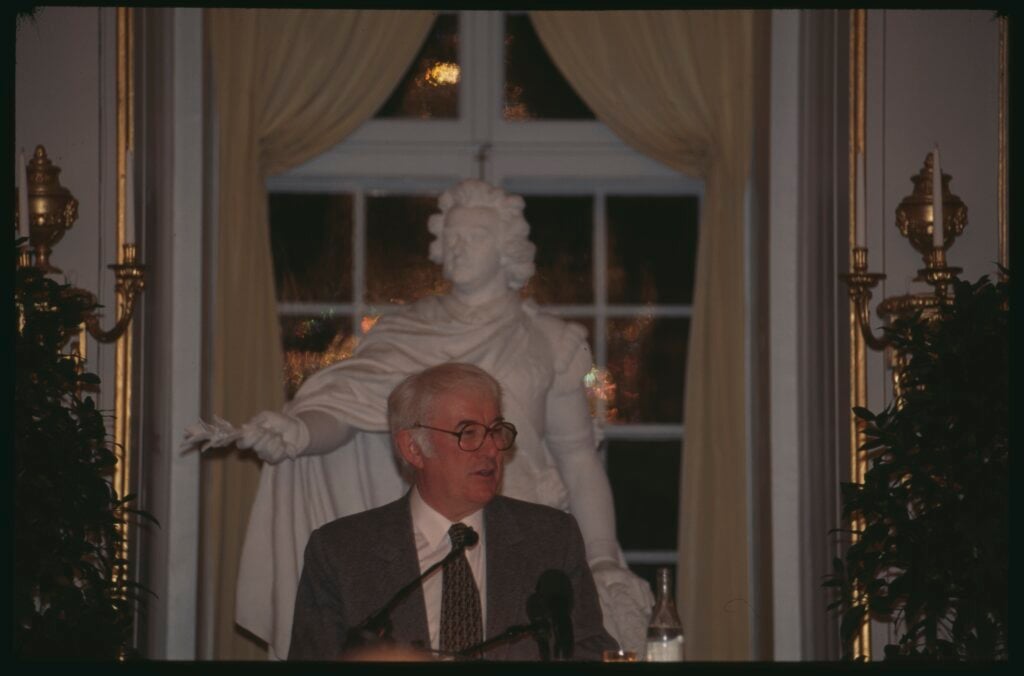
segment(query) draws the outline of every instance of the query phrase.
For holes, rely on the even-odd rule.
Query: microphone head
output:
[[[467,547],[471,547],[478,542],[479,538],[478,534],[469,526],[463,523],[456,523],[451,526],[449,530],[449,535],[452,545],[452,551],[460,551]]]
[[[571,614],[573,603],[573,592],[571,582],[564,571],[553,569],[549,569],[544,572],[538,580],[534,596],[540,600],[546,616],[550,619],[553,632],[556,658],[572,658],[574,642]]]
[[[565,572],[557,569],[547,569],[539,578],[535,589],[536,593],[548,603],[566,610],[571,610],[573,603],[573,594],[571,582]]]
[[[530,595],[527,601],[527,616],[531,622],[549,621],[548,615],[547,605],[538,593],[535,593]]]

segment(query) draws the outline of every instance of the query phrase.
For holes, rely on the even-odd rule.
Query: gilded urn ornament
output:
[[[928,255],[935,247],[933,236],[933,227],[942,227],[942,251],[948,250],[952,246],[953,242],[963,231],[967,223],[967,207],[958,196],[951,193],[949,186],[952,176],[942,172],[942,224],[934,224],[933,187],[934,157],[929,153],[920,172],[910,178],[914,186],[912,194],[905,197],[896,210],[896,225],[903,236],[907,237],[913,248],[921,254],[926,264],[929,264]]]
[[[35,253],[35,265],[47,273],[58,273],[62,271],[50,263],[49,258],[52,249],[77,220],[78,214],[78,202],[67,189],[60,184],[59,177],[61,169],[50,161],[43,146],[39,145],[35,150],[33,158],[27,166],[28,219],[31,244]]]

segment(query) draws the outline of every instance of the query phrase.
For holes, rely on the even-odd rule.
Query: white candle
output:
[[[30,227],[28,197],[28,182],[26,178],[26,165],[24,149],[22,149],[19,154],[18,165],[16,169],[17,184],[19,188],[18,192],[19,206],[18,237],[30,236]]]
[[[857,158],[856,177],[856,195],[855,218],[855,247],[865,247],[866,229],[866,195],[865,178],[866,174],[864,153],[860,153]]]
[[[932,188],[933,196],[933,247],[937,248],[941,248],[944,242],[943,225],[943,209],[941,172],[939,156],[939,151],[937,143],[932,155],[933,161],[933,184]]]

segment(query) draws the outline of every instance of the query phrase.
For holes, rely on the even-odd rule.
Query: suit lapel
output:
[[[369,551],[378,561],[379,567],[373,574],[389,581],[393,589],[388,598],[420,574],[408,494],[404,498],[395,502],[381,517],[381,537],[371,545]],[[424,599],[421,587],[417,586],[391,613],[393,636],[400,643],[422,642],[429,649],[429,636]]]
[[[487,639],[504,632],[510,626],[527,622],[526,603],[535,581],[528,580],[530,574],[525,565],[527,558],[521,555],[525,541],[525,535],[510,510],[508,504],[501,496],[497,496],[486,506],[484,514],[486,531],[487,563]],[[507,645],[497,647],[492,654],[493,659],[507,652]]]

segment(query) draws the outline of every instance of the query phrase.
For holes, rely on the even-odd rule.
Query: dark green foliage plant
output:
[[[907,356],[903,402],[895,401],[877,414],[858,407],[854,412],[863,422],[866,441],[861,448],[870,460],[863,484],[842,485],[843,515],[848,524],[859,518],[858,537],[834,563],[834,572],[824,583],[838,591],[837,599],[828,607],[841,613],[840,633],[847,659],[864,616],[897,626],[898,641],[885,647],[886,660],[1004,660],[1008,658],[1009,445],[1008,440],[1009,350],[1009,275],[1004,269],[1005,280],[993,284],[985,276],[975,283],[956,281],[953,302],[930,321],[919,314],[896,321],[886,331],[894,348]]]
[[[129,581],[118,585],[114,570],[126,563],[118,557],[122,540],[120,521],[127,515],[152,518],[125,506],[133,497],[118,498],[110,481],[117,459],[108,438],[103,415],[86,391],[99,385],[99,377],[86,371],[76,357],[61,353],[70,338],[78,333],[83,314],[95,308],[91,301],[47,277],[34,267],[17,268],[15,279],[15,358],[14,437],[15,472],[14,593],[14,656],[23,659],[116,659],[128,656],[134,607],[143,588]]]

